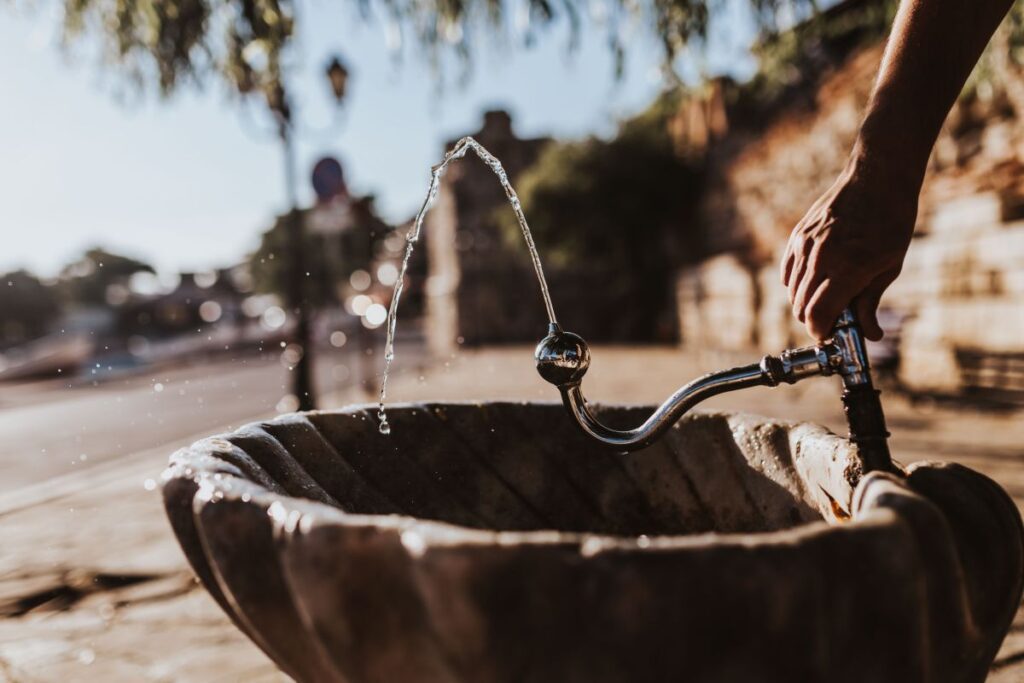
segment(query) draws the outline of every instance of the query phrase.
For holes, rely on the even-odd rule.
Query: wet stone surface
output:
[[[636,683],[685,680],[727,683],[755,680],[830,680],[836,683],[939,683],[935,671],[962,682],[983,680],[1016,611],[1024,584],[1024,529],[1013,501],[990,479],[958,464],[909,463],[904,477],[878,472],[863,476],[854,446],[821,427],[726,412],[689,413],[650,448],[620,454],[585,436],[567,419],[561,402],[414,402],[391,407],[392,436],[382,439],[367,408],[285,415],[199,442],[172,455],[163,490],[166,514],[202,584],[254,641],[287,672],[302,681],[519,683],[527,671],[531,680]],[[606,424],[636,424],[653,409],[592,405]],[[553,496],[553,481],[564,482],[565,492]],[[532,460],[517,457],[524,448],[539,455]]]

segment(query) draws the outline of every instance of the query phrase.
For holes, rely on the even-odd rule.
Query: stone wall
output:
[[[901,278],[892,286],[883,302],[888,307],[911,314],[901,331],[900,379],[911,390],[946,394],[968,392],[1008,397],[1024,392],[1024,314],[1020,304],[1024,289],[1024,221],[1016,219],[1017,196],[993,191],[981,191],[939,202],[933,190],[928,214],[908,253]]]
[[[769,261],[784,243],[790,228],[800,219],[810,203],[826,190],[843,167],[855,136],[881,56],[881,46],[856,52],[844,67],[823,78],[821,88],[798,98],[775,117],[772,123],[753,129],[736,129],[711,153],[706,192],[700,213],[711,247],[721,249],[744,249],[754,260]]]
[[[728,350],[743,350],[757,345],[759,336],[759,287],[754,270],[733,254],[724,254],[707,261],[695,268],[682,271],[677,280],[676,296],[679,314],[680,337],[683,344],[693,348]]]
[[[902,274],[882,301],[891,328],[886,332],[899,357],[898,378],[907,389],[918,392],[1020,399],[1024,396],[1024,310],[1019,303],[1024,292],[1024,171],[1024,133],[1006,100],[991,92],[987,100],[962,101],[954,110],[937,145],[923,190],[918,226]],[[791,228],[841,170],[853,141],[881,54],[881,45],[856,52],[846,64],[822,80],[811,105],[796,103],[757,132],[732,132],[712,158],[714,164],[701,215],[711,242],[733,255],[716,257],[679,274],[679,314],[684,344],[733,349],[744,340],[768,352],[808,342],[807,334],[793,319],[778,274],[778,263]]]

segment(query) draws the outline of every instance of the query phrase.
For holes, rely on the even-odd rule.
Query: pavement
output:
[[[162,375],[66,389],[60,384],[0,388],[0,581],[0,681],[279,681],[288,680],[231,624],[193,579],[164,518],[156,483],[171,451],[198,438],[275,414],[288,374],[273,358],[179,369]],[[926,459],[955,460],[994,477],[1024,506],[1024,469],[1021,465],[1024,424],[1019,414],[984,413],[911,401],[888,392],[884,397],[895,456],[905,463]],[[427,368],[416,351],[399,348],[390,394],[393,401],[495,399],[553,400],[558,396],[534,373],[531,348],[514,347],[464,352]],[[693,355],[662,347],[596,347],[586,385],[590,401],[656,403],[694,376],[741,361],[734,355]],[[779,418],[818,422],[840,432],[845,429],[836,383],[819,379],[791,387],[749,390],[712,399],[706,407],[746,411]],[[366,401],[367,395],[334,366],[353,364],[351,356],[339,355],[318,367],[325,408]],[[1024,680],[1024,617],[1020,613],[988,680],[998,683]]]

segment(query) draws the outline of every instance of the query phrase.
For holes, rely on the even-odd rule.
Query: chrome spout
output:
[[[559,386],[564,405],[585,433],[601,442],[618,449],[630,451],[646,447],[658,439],[690,409],[704,400],[716,395],[754,386],[771,386],[769,376],[760,364],[753,364],[705,375],[683,386],[668,399],[640,426],[629,430],[616,430],[603,425],[591,412],[583,395],[580,383]]]
[[[850,437],[860,450],[865,471],[880,470],[893,471],[886,440],[888,436],[877,391],[873,388],[864,340],[852,311],[845,310],[838,320],[831,339],[820,344],[783,351],[778,356],[766,355],[760,362],[705,375],[683,386],[658,407],[651,416],[636,428],[621,430],[607,427],[591,412],[580,386],[590,364],[590,351],[585,341],[577,335],[564,331],[556,324],[550,324],[548,335],[538,344],[535,353],[538,371],[544,379],[558,388],[567,410],[586,435],[616,449],[630,451],[646,447],[658,439],[690,409],[709,397],[756,386],[772,387],[782,384],[794,384],[810,377],[840,375],[844,383],[843,401],[850,426]]]

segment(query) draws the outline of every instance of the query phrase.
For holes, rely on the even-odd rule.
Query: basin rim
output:
[[[327,525],[389,533],[415,532],[427,548],[478,546],[524,546],[576,548],[582,556],[588,557],[606,552],[666,552],[730,546],[751,548],[798,543],[825,533],[838,532],[853,525],[886,526],[894,520],[895,514],[886,508],[853,506],[860,485],[852,489],[849,503],[851,518],[840,525],[824,518],[781,529],[756,532],[704,532],[689,534],[647,534],[633,535],[552,529],[497,531],[404,514],[370,514],[349,512],[327,503],[273,491],[245,476],[243,472],[217,456],[210,444],[225,437],[269,424],[284,424],[313,416],[358,416],[371,421],[378,407],[375,403],[349,404],[337,409],[294,412],[243,425],[231,432],[202,439],[176,452],[162,476],[163,486],[174,480],[190,480],[197,485],[196,504],[222,501],[256,506],[265,511],[286,534],[307,533]],[[824,439],[836,448],[856,454],[851,443],[825,427],[811,422],[783,420],[740,411],[697,409],[683,416],[680,425],[699,419],[717,418],[778,426],[790,432],[802,431],[802,438]],[[507,405],[560,407],[561,403],[554,401],[471,400],[466,401],[408,402],[389,404],[388,411],[425,411],[448,406],[487,408]],[[595,409],[644,409],[652,406],[643,403],[594,403]],[[900,482],[910,496],[918,496]]]

